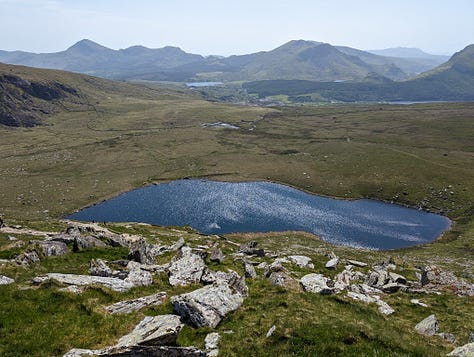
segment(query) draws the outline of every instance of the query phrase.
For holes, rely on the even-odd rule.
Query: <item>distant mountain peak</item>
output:
[[[114,51],[110,49],[95,42],[88,39],[82,39],[67,49],[66,52],[77,52],[87,54],[92,52],[103,51]]]
[[[441,56],[428,53],[418,48],[404,47],[393,47],[395,48],[390,48],[378,50],[369,50],[368,52],[378,55],[390,57],[407,58],[423,58],[444,57],[449,58],[449,56]]]

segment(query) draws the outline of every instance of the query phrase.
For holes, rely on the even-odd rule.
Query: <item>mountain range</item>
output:
[[[41,68],[58,69],[82,73],[111,79],[132,80],[177,81],[177,82],[214,80],[224,81],[249,81],[273,79],[294,79],[320,81],[335,81],[360,80],[373,73],[398,81],[407,79],[422,72],[430,70],[446,61],[446,57],[428,55],[420,50],[409,52],[418,57],[393,57],[394,52],[388,52],[389,56],[377,54],[348,47],[336,46],[315,41],[293,40],[273,50],[227,57],[211,56],[205,57],[200,55],[187,53],[179,48],[169,46],[157,49],[152,49],[141,46],[133,46],[125,49],[115,50],[103,46],[85,38],[62,52],[38,54],[20,51],[0,51],[0,62]]]

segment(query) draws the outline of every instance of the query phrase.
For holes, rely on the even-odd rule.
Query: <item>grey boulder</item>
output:
[[[304,276],[300,279],[300,283],[305,291],[315,293],[326,294],[330,294],[334,293],[334,288],[331,283],[330,279],[327,278],[320,274],[311,273]]]
[[[474,342],[472,342],[459,347],[458,347],[448,354],[448,356],[466,357],[470,357],[474,356]]]
[[[417,332],[426,336],[431,336],[435,335],[438,331],[439,328],[437,320],[434,314],[429,316],[420,322],[414,327]]]
[[[155,294],[138,298],[131,300],[121,301],[109,306],[105,307],[105,310],[113,314],[125,314],[140,310],[147,307],[161,305],[165,301],[167,296],[166,292],[160,292]]]
[[[201,256],[196,254],[192,253],[190,249],[186,249],[183,247],[179,252],[178,256],[173,259],[168,269],[169,273],[169,281],[170,285],[175,286],[184,286],[200,282],[204,270],[206,266],[204,261]]]

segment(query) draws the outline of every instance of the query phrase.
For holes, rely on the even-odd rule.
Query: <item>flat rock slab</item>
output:
[[[113,314],[125,314],[140,310],[147,307],[160,305],[165,301],[167,296],[166,292],[162,292],[147,296],[146,296],[131,300],[123,301],[118,302],[112,305],[106,307],[105,310]]]
[[[354,266],[359,267],[366,267],[367,265],[367,263],[362,262],[355,260],[348,259],[347,262],[348,263]]]
[[[157,316],[147,316],[138,324],[130,334],[124,336],[120,339],[115,347],[125,347],[141,345],[158,346],[175,345],[179,332],[184,325],[180,320],[180,317],[176,315],[161,315]]]
[[[361,301],[365,303],[374,303],[378,305],[378,311],[385,315],[389,315],[395,312],[395,310],[389,306],[386,302],[382,301],[379,296],[372,296],[364,294],[348,291],[347,296],[357,301]]]
[[[222,283],[203,287],[192,292],[172,297],[171,300],[175,312],[181,316],[185,320],[190,322],[193,326],[198,327],[207,326],[214,328],[219,324],[226,314],[237,309],[242,305],[244,298],[240,293],[232,291],[228,284]]]
[[[133,346],[129,347],[111,347],[100,350],[72,349],[62,357],[72,357],[95,356],[120,357],[142,357],[146,356],[151,357],[205,357],[207,356],[205,352],[194,347],[155,346]]]
[[[54,280],[60,283],[68,285],[84,286],[87,285],[101,285],[112,290],[120,292],[124,292],[135,286],[131,283],[117,278],[102,277],[98,276],[78,275],[70,274],[53,273],[49,273],[44,276],[39,277],[34,279],[34,282],[42,282],[48,280]]]

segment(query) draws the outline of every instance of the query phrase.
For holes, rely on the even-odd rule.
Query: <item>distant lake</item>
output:
[[[223,84],[223,82],[190,82],[185,84],[187,85],[185,86],[192,87],[202,87],[217,86]]]
[[[304,231],[318,235],[324,240],[333,244],[372,249],[394,249],[427,243],[434,240],[450,227],[450,220],[442,216],[396,205],[366,199],[356,200],[342,200],[316,196],[284,185],[267,182],[253,182],[231,183],[192,179],[193,180],[179,180],[137,189],[70,215],[66,218],[85,221],[132,222],[142,222],[166,226],[190,226],[205,234],[222,234],[238,232]]]

